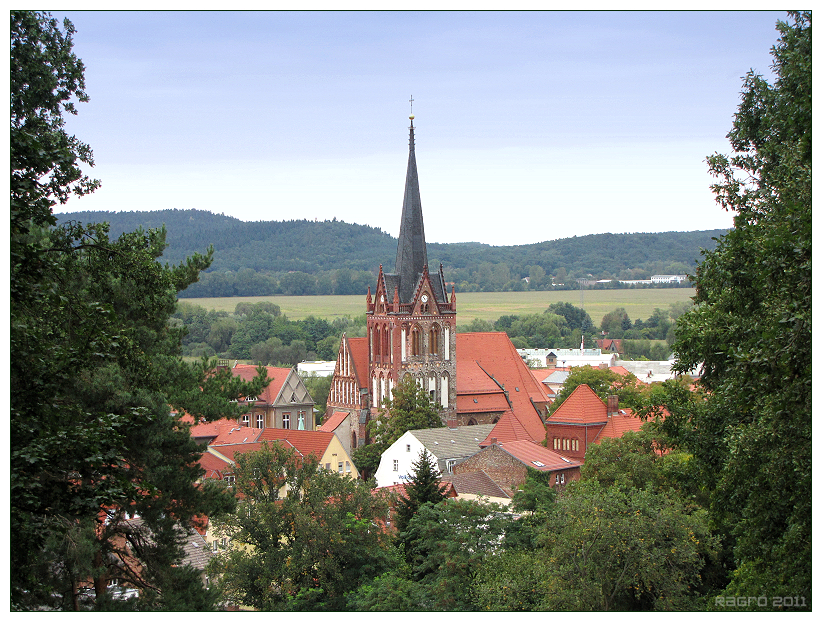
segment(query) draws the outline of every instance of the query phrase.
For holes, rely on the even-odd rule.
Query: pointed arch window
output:
[[[429,353],[433,355],[439,355],[440,339],[440,329],[439,324],[435,323],[432,326],[429,332]]]
[[[422,333],[419,327],[415,325],[411,331],[411,355],[416,356],[421,354],[422,346]]]

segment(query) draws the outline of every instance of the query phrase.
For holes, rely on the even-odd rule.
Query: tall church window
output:
[[[431,328],[429,332],[429,353],[433,355],[439,354],[440,330],[439,325],[435,323]]]
[[[421,329],[417,326],[413,326],[411,333],[411,356],[421,355]]]

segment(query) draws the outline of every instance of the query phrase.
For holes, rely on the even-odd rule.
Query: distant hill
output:
[[[214,262],[208,272],[228,274],[246,272],[274,275],[296,272],[313,275],[318,281],[323,274],[333,275],[341,269],[374,274],[381,263],[386,271],[393,271],[397,239],[377,228],[335,220],[317,221],[300,220],[246,222],[232,217],[200,210],[164,210],[121,212],[80,212],[57,214],[58,221],[109,222],[112,237],[139,227],[156,228],[166,225],[168,246],[163,261],[178,263],[193,252],[203,252],[212,244],[215,250]],[[714,239],[727,230],[705,231],[590,235],[516,246],[494,246],[478,243],[428,244],[428,257],[432,267],[442,263],[448,280],[465,290],[500,290],[531,275],[532,269],[539,265],[546,275],[591,275],[595,278],[648,278],[651,273],[691,273],[702,249],[714,249]],[[357,284],[356,292],[316,291],[310,293],[361,293]]]

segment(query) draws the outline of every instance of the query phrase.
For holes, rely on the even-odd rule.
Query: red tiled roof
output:
[[[325,432],[332,432],[348,417],[350,413],[346,411],[335,411],[329,419],[317,430]]]
[[[285,368],[266,366],[267,376],[272,379],[270,383],[257,398],[258,400],[269,404],[274,403],[288,377],[292,372],[292,368]],[[230,370],[233,376],[242,378],[243,380],[250,381],[257,377],[257,365],[237,364]]]
[[[198,462],[205,471],[205,477],[211,479],[222,479],[222,472],[230,465],[226,460],[216,456],[212,453],[206,451],[201,456]]]
[[[221,433],[226,432],[234,428],[240,427],[238,420],[221,419],[213,422],[207,422],[194,425],[190,428],[191,437],[196,439],[201,438],[217,438]]]
[[[498,443],[510,442],[522,440],[533,440],[519,420],[509,409],[502,415],[497,423],[488,435],[478,446],[485,447],[491,444],[491,439],[496,438]]]
[[[582,462],[568,458],[565,458],[558,453],[548,449],[539,444],[528,441],[515,441],[506,443],[498,444],[501,449],[527,466],[534,469],[545,472],[571,468],[581,466]]]
[[[258,441],[278,441],[287,443],[293,446],[303,455],[308,455],[313,453],[317,459],[321,459],[335,435],[331,432],[316,430],[296,430],[272,428],[265,428],[259,437]]]
[[[620,409],[618,414],[612,415],[592,442],[599,444],[605,438],[621,438],[626,432],[631,431],[635,432],[639,431],[644,422],[630,409]],[[661,417],[666,417],[669,413],[664,408]]]
[[[519,426],[524,429],[530,440],[540,441],[545,438],[544,426],[532,402],[545,406],[546,401],[545,394],[519,355],[507,334],[502,332],[493,333],[458,333],[456,337],[458,358],[457,369],[457,395],[470,393],[480,386],[487,386],[487,380],[483,380],[481,385],[471,366],[463,366],[462,370],[470,372],[468,376],[461,375],[460,361],[474,361],[494,383],[503,386],[512,405],[512,414]]]
[[[355,376],[360,389],[368,388],[369,363],[368,358],[368,341],[367,337],[360,337],[358,338],[346,338]]]
[[[243,443],[248,443],[256,441],[261,431],[260,429],[235,424],[234,426],[228,427],[223,427],[220,431],[219,435],[211,441],[210,445],[217,445]]]
[[[543,383],[547,377],[555,371],[555,369],[547,368],[531,368],[530,372],[539,383]]]
[[[458,413],[485,412],[500,412],[511,409],[501,390],[495,394],[481,394],[457,395],[456,405]]]
[[[605,404],[587,384],[581,384],[575,388],[571,394],[548,419],[548,424],[560,422],[565,423],[589,424],[596,423],[604,423],[607,419],[607,408]]]

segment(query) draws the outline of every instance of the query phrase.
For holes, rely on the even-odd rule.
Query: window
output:
[[[326,463],[325,465],[325,469],[329,471],[331,471],[331,463]]]
[[[563,472],[561,475],[561,484],[564,484],[565,482],[565,475]]]
[[[263,428],[264,426],[264,415],[262,414],[257,414],[256,419],[257,424],[257,428]]]
[[[218,539],[217,541],[216,539],[212,541],[212,550],[215,552],[217,552],[218,548]]]
[[[241,416],[241,425],[248,427],[250,424],[250,416],[247,414]]]
[[[394,461],[393,459],[393,470],[394,472],[398,472],[399,470],[399,461],[395,459]]]
[[[554,437],[553,442],[553,446],[555,450],[558,450],[560,447],[560,440],[558,437]]]
[[[453,473],[453,468],[455,465],[457,461],[456,459],[447,459],[445,463],[447,473]]]
[[[286,412],[282,414],[283,429],[290,429],[290,412]]]
[[[227,475],[224,479],[229,487],[233,487],[235,483],[235,476],[231,475]]]
[[[346,461],[345,463],[345,467],[346,473],[350,473],[351,471],[351,466],[349,461]]]
[[[305,430],[305,411],[300,411],[298,414],[298,429],[301,430]]]
[[[412,445],[408,444],[406,446],[406,452],[410,452],[411,450],[411,446]]]
[[[433,355],[439,353],[439,326],[436,324],[434,324],[431,329],[429,333],[429,353]]]
[[[413,326],[411,333],[411,355],[421,355],[421,332],[418,326]]]
[[[343,472],[343,462],[339,462],[338,465],[338,471],[341,475]]]
[[[556,474],[555,479],[555,484],[558,485],[560,481],[560,475],[558,474]]]

